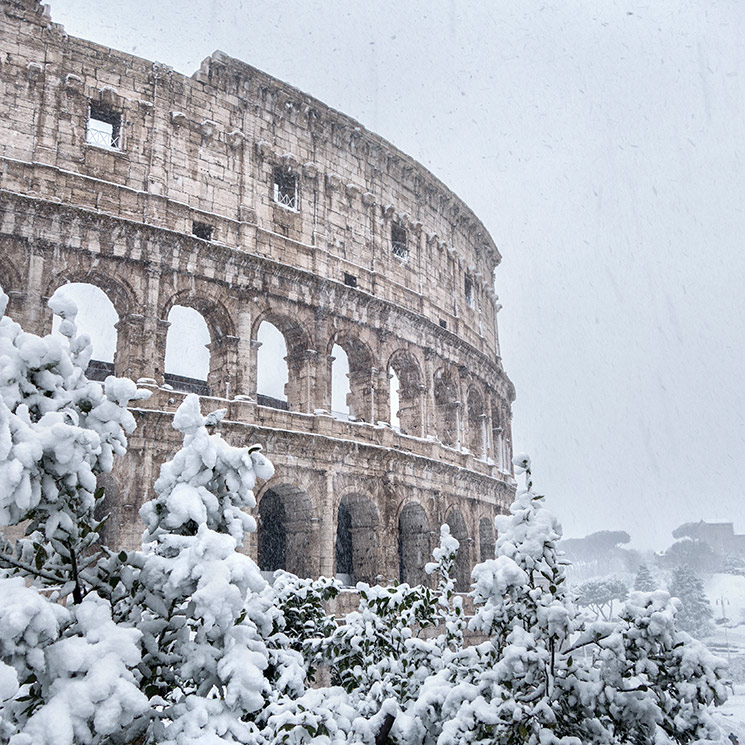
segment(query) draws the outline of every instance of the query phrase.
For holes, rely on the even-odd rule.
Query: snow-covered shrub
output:
[[[455,653],[421,685],[420,694],[399,715],[391,733],[398,742],[447,745],[474,743],[584,744],[688,742],[707,733],[710,721],[705,707],[722,701],[726,695],[720,679],[723,662],[713,657],[703,646],[675,627],[676,602],[665,593],[634,593],[624,607],[619,621],[584,624],[567,591],[563,562],[555,547],[561,533],[558,521],[543,508],[543,498],[532,491],[529,458],[518,455],[514,464],[527,473],[528,489],[516,497],[509,516],[497,518],[499,533],[495,558],[478,565],[473,572],[476,613],[469,627],[488,636],[490,640]]]
[[[255,530],[255,520],[243,510],[255,507],[253,488],[257,478],[269,479],[274,469],[258,448],[235,448],[208,430],[219,424],[225,410],[202,416],[197,395],[187,396],[173,418],[173,426],[184,434],[184,445],[171,461],[164,464],[155,486],[156,497],[142,506],[140,513],[146,527],[130,622],[143,633],[142,685],[153,705],[153,720],[148,727],[151,738],[160,743],[253,742],[258,736],[257,713],[269,702],[287,693],[298,694],[304,690],[305,671],[298,653],[271,654],[266,641],[275,630],[273,603],[266,595],[266,584],[253,560],[238,552],[247,531]]]
[[[130,380],[108,377],[103,387],[84,376],[92,352],[88,337],[77,335],[75,324],[76,307],[59,291],[49,300],[50,309],[62,318],[61,336],[40,337],[27,333],[5,315],[0,321],[0,527],[25,523],[25,535],[16,552],[5,542],[0,553],[0,566],[5,570],[0,579],[0,740],[14,745],[126,742],[130,725],[147,709],[147,700],[139,688],[133,669],[140,661],[140,631],[119,626],[113,621],[109,604],[96,593],[109,590],[101,584],[98,567],[102,556],[94,548],[100,522],[93,517],[97,498],[96,477],[111,470],[114,456],[125,453],[127,433],[134,429],[134,419],[126,407],[129,400],[145,397]],[[0,310],[4,313],[8,299],[0,290]]]

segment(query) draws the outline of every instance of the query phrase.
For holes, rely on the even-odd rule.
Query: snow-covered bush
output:
[[[619,621],[584,624],[567,591],[563,562],[555,547],[561,533],[559,524],[543,507],[543,498],[532,491],[529,458],[518,455],[514,464],[527,473],[528,489],[518,496],[511,508],[511,516],[497,518],[499,533],[495,558],[475,567],[473,597],[478,606],[470,630],[489,635],[489,640],[456,653],[422,684],[420,694],[400,715],[392,731],[398,742],[447,745],[475,743],[585,744],[687,742],[708,733],[710,722],[706,709],[709,704],[723,701],[726,693],[720,679],[723,662],[674,625],[678,604],[665,593],[634,593],[624,607]]]
[[[184,445],[171,461],[164,464],[155,486],[156,497],[142,506],[140,513],[146,527],[137,585],[134,589],[130,622],[143,633],[142,687],[151,700],[153,720],[147,725],[150,738],[159,743],[255,742],[258,736],[257,712],[282,695],[298,695],[304,691],[305,672],[300,654],[291,650],[271,653],[266,641],[274,632],[276,611],[255,562],[238,552],[247,531],[255,530],[255,521],[245,510],[255,507],[253,488],[257,478],[269,479],[274,469],[258,448],[235,448],[208,430],[219,424],[225,410],[202,416],[197,395],[187,396],[173,418],[173,426],[184,434]]]
[[[27,333],[4,314],[0,322],[0,527],[25,523],[25,537],[20,540],[16,551],[4,543],[0,557],[5,576],[0,576],[0,741],[20,745],[53,742],[60,745],[76,742],[125,742],[132,722],[147,709],[147,699],[138,687],[133,668],[140,662],[139,631],[115,624],[109,604],[96,593],[109,589],[101,585],[98,567],[102,556],[94,547],[100,522],[94,518],[97,476],[111,470],[114,456],[125,452],[127,432],[134,430],[134,419],[126,407],[128,401],[145,396],[129,380],[109,377],[104,385],[86,380],[85,371],[92,353],[88,337],[76,335],[75,308],[59,290],[49,301],[50,309],[62,318],[61,336],[40,337]],[[0,310],[4,313],[8,299],[0,290]]]

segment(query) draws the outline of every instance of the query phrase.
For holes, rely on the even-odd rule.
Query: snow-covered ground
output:
[[[745,685],[735,685],[734,692],[723,706],[712,710],[713,715],[715,720],[722,730],[722,735],[720,739],[712,742],[726,743],[726,745],[732,745],[731,741],[728,739],[728,735],[733,734],[737,737],[741,745],[745,743]]]
[[[724,614],[729,621],[729,625],[738,624],[745,622],[745,576],[728,574],[714,574],[704,578],[704,589],[711,603],[715,618],[720,620]]]

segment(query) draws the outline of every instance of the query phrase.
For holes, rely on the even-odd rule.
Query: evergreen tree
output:
[[[273,654],[266,641],[273,631],[273,605],[265,593],[266,584],[253,560],[238,552],[247,531],[255,530],[255,520],[243,510],[256,506],[253,490],[257,478],[269,479],[274,469],[257,447],[233,448],[217,434],[209,434],[225,415],[225,409],[202,417],[197,395],[189,394],[174,415],[173,427],[184,434],[184,445],[171,461],[164,464],[155,485],[155,499],[144,504],[140,512],[146,527],[137,586],[130,620],[143,634],[142,687],[152,701],[152,718],[147,726],[148,740],[164,745],[198,743],[251,743],[259,741],[259,713],[269,702],[285,695],[302,694],[306,673],[299,655],[291,650]]]
[[[656,582],[646,564],[641,564],[637,572],[634,582],[634,589],[638,591],[647,592],[651,592],[658,589],[657,582]]]
[[[689,566],[684,564],[676,568],[673,572],[669,588],[670,594],[680,600],[681,608],[678,614],[679,627],[696,637],[700,638],[713,632],[712,622],[713,613],[710,603],[704,591],[702,581]]]

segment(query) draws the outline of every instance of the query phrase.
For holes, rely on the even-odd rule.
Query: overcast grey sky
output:
[[[635,546],[663,548],[671,542],[670,531],[683,521],[702,519],[730,519],[745,532],[745,387],[744,383],[745,171],[745,4],[738,0],[588,0],[479,2],[237,0],[135,1],[51,0],[53,18],[69,32],[191,73],[217,48],[296,86],[364,123],[425,165],[474,208],[494,237],[504,257],[497,277],[503,362],[518,391],[513,424],[516,448],[532,454],[536,481],[572,538],[603,528],[628,530]]]

